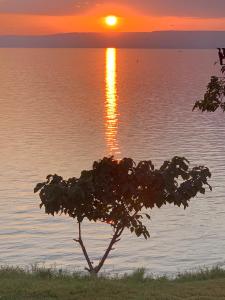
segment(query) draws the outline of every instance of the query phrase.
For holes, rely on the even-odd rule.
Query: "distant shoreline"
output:
[[[104,33],[69,33],[38,36],[19,36],[11,35],[0,36],[0,48],[104,48],[149,49],[214,49],[218,47],[224,47],[225,43],[225,31],[157,31],[153,32],[133,32],[123,33],[116,32]]]

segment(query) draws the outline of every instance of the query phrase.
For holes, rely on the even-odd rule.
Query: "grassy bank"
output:
[[[209,300],[218,299],[225,299],[225,271],[218,268],[210,270],[205,270],[194,274],[188,273],[178,276],[176,279],[170,280],[164,277],[158,279],[144,278],[144,271],[139,271],[130,276],[125,276],[122,278],[114,279],[82,277],[76,274],[70,275],[60,272],[56,272],[45,269],[36,269],[31,272],[27,272],[20,269],[2,268],[0,271],[0,300],[53,300],[57,299],[64,300],[116,300],[135,299],[143,300],[147,299],[151,300],[192,299],[190,300],[199,299]]]

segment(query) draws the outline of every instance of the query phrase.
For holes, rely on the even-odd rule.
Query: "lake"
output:
[[[155,274],[172,274],[201,266],[223,265],[225,261],[225,239],[224,235],[225,221],[225,187],[224,183],[225,171],[225,116],[222,112],[208,113],[192,112],[193,103],[202,96],[211,75],[217,72],[219,67],[214,65],[217,53],[211,50],[71,49],[0,49],[0,133],[1,139],[0,158],[0,264],[25,266],[36,263],[72,270],[84,269],[85,263],[79,248],[73,241],[77,234],[77,226],[73,221],[63,216],[51,217],[46,215],[39,208],[40,201],[33,191],[34,186],[45,179],[46,175],[56,173],[65,177],[79,176],[81,170],[90,168],[93,161],[113,154],[116,158],[133,157],[136,161],[150,159],[158,166],[175,155],[187,157],[193,166],[200,164],[206,165],[211,169],[213,176],[210,182],[213,187],[213,192],[207,192],[206,196],[193,199],[190,206],[186,211],[172,206],[152,210],[150,226],[151,239],[136,238],[127,231],[107,262],[104,270],[119,274],[143,267]],[[94,224],[87,224],[85,226],[85,240],[91,256],[95,260],[101,256],[110,238],[110,228],[102,223]]]

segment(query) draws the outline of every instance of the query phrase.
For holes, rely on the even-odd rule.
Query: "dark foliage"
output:
[[[207,87],[207,90],[204,96],[204,99],[196,102],[194,106],[193,110],[197,108],[198,109],[204,112],[204,111],[213,112],[220,108],[224,111],[225,111],[225,78],[219,78],[215,76],[212,76],[210,81]]]
[[[89,271],[95,272],[99,271],[112,248],[113,244],[115,244],[125,228],[127,228],[138,237],[142,235],[146,239],[150,237],[149,232],[143,222],[144,218],[151,219],[148,211],[155,207],[160,208],[168,203],[181,207],[187,208],[189,204],[190,199],[194,197],[199,193],[204,194],[206,186],[210,187],[207,180],[211,175],[209,169],[202,166],[190,168],[189,163],[185,158],[179,157],[174,157],[171,161],[167,161],[158,169],[155,168],[151,161],[142,161],[137,164],[130,158],[124,158],[120,162],[111,157],[94,162],[92,170],[82,171],[80,178],[73,178],[66,180],[57,175],[48,175],[46,181],[37,185],[33,192],[39,192],[41,202],[40,206],[45,208],[45,212],[54,216],[56,214],[64,214],[76,219],[79,225],[79,238],[77,241],[80,245],[87,260],[89,259],[81,238],[81,224],[84,219],[96,222],[98,221],[108,223],[113,229],[114,235],[105,257],[102,263],[97,269],[92,268],[92,264],[89,262]]]
[[[208,169],[204,167],[196,167],[190,170],[188,162],[185,158],[174,157],[171,162],[166,161],[159,170],[155,169],[151,161],[143,161],[136,165],[132,159],[128,158],[118,161],[112,158],[105,158],[98,162],[94,162],[92,170],[82,172],[80,178],[72,178],[66,181],[61,177],[57,175],[49,175],[46,182],[38,184],[35,189],[35,193],[40,190],[41,207],[44,206],[47,214],[55,214],[62,213],[67,214],[81,223],[85,217],[90,221],[99,221],[108,223],[113,227],[125,227],[135,232],[138,236],[142,234],[146,237],[150,237],[142,223],[142,218],[140,213],[143,208],[147,209],[151,209],[156,206],[159,208],[168,203],[172,203],[178,206],[188,207],[188,201],[199,193],[205,193],[204,185],[208,185],[207,178],[211,176]]]
[[[223,77],[212,76],[210,81],[208,84],[206,92],[204,96],[204,99],[197,101],[196,102],[193,108],[193,110],[198,109],[202,111],[213,112],[220,108],[224,113],[225,109],[225,79],[224,75],[225,71],[225,67],[224,63],[225,57],[225,48],[218,48],[219,52],[218,54],[221,67],[221,72]]]

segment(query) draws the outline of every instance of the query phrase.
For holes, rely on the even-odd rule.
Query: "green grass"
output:
[[[1,268],[0,270],[0,300],[53,300],[57,299],[64,300],[124,300],[128,299],[131,300],[135,299],[142,300],[179,300],[177,299],[204,300],[225,299],[225,271],[219,268],[201,270],[196,273],[187,273],[178,275],[176,279],[169,279],[165,277],[154,279],[150,277],[146,278],[143,270],[140,270],[129,276],[128,275],[121,278],[115,278],[109,279],[101,277],[99,278],[92,278],[88,276],[82,276],[78,274],[68,274],[63,272],[46,269],[33,268],[30,272],[17,268]]]

